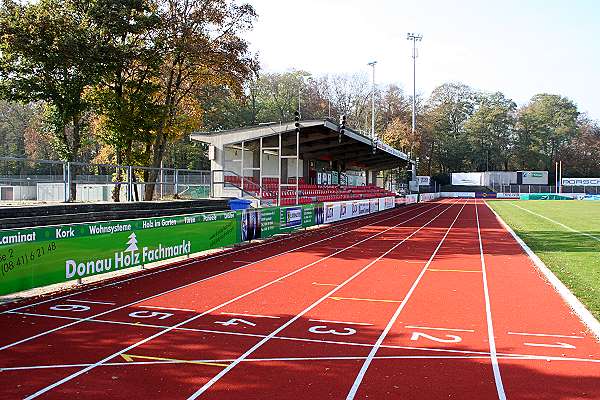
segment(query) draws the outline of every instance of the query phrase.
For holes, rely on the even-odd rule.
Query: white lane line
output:
[[[68,299],[65,301],[84,303],[94,304],[109,305],[114,305],[117,303],[112,302],[94,301],[86,300],[72,299]]]
[[[559,222],[552,219],[543,215],[539,214],[527,209],[512,203],[510,204],[517,208],[518,208],[531,214],[544,219],[555,224],[560,226],[574,233],[576,233],[590,238],[596,241],[600,242],[600,237],[597,237],[588,233],[579,231]]]
[[[244,268],[254,264],[258,264],[262,262],[303,248],[308,247],[320,242],[351,232],[352,231],[346,231],[338,234],[291,249],[256,261],[250,264],[246,264],[236,268],[213,275],[204,278],[190,283],[173,288],[145,298],[139,299],[119,307],[100,313],[91,316],[85,319],[61,326],[15,342],[0,347],[0,351],[57,331],[85,321],[94,318],[135,305],[136,304],[194,285],[198,283],[219,277]],[[437,207],[426,210],[402,223],[405,223]],[[404,213],[381,220],[383,221],[395,218]],[[355,245],[360,243],[363,241],[355,243]],[[376,235],[386,232],[384,231]],[[373,234],[371,237],[377,236]],[[361,226],[359,229],[366,226]],[[368,240],[368,238],[363,240]],[[381,221],[376,222],[380,223]]]
[[[351,276],[335,288],[326,294],[275,330],[240,356],[227,367],[216,375],[188,398],[188,400],[192,400],[197,398],[204,393],[221,378],[242,361],[268,341],[285,329],[325,300],[365,271],[392,251],[415,235],[421,230],[427,226],[445,212],[453,206],[450,205],[426,223],[396,244],[374,260],[369,263]]]
[[[468,329],[448,328],[430,327],[418,326],[410,325],[406,325],[405,328],[412,329],[433,330],[446,331],[467,332],[474,332],[476,331]]]
[[[475,199],[475,205],[477,228],[479,245],[480,257],[482,269],[483,286],[484,290],[486,316],[489,345],[490,347],[491,361],[498,397],[501,400],[506,400],[506,396],[503,384],[498,361],[491,311],[491,307],[487,277],[487,272],[482,241],[478,209],[477,199]]]
[[[404,298],[388,322],[388,323],[378,338],[364,362],[353,383],[346,397],[347,400],[351,400],[355,398],[356,394],[373,359],[385,338],[391,329],[403,309],[412,295],[425,273],[427,269],[440,249],[452,228],[455,224],[467,203],[464,202],[458,213],[447,230],[430,257],[422,269]]]
[[[62,379],[37,391],[23,400],[29,400],[37,397],[64,383],[73,379],[85,373],[111,359],[151,340],[182,326],[216,310],[258,291],[312,266],[360,244],[408,222],[438,207],[434,207],[420,213],[391,227],[370,236],[346,247],[346,248],[330,254],[274,280],[216,306],[204,312],[154,334],[123,349],[106,357],[99,361],[79,371],[69,375]],[[160,296],[166,293],[180,289],[178,287],[165,292],[152,296],[152,298]],[[183,286],[186,287],[195,284],[191,283]],[[449,205],[442,213],[451,207]],[[272,255],[270,258],[276,257]]]
[[[238,313],[228,312],[221,312],[220,314],[226,315],[237,316],[255,317],[260,318],[264,318],[277,319],[282,318],[278,316],[274,316],[255,314]]]
[[[317,229],[307,234],[302,233],[286,236],[280,239],[269,240],[261,243],[250,246],[246,246],[237,250],[225,251],[212,256],[205,257],[200,256],[185,262],[166,268],[161,268],[155,271],[150,271],[144,274],[116,280],[112,280],[108,283],[83,290],[78,290],[74,292],[21,306],[3,311],[0,311],[0,315],[10,312],[16,311],[35,306],[104,288],[114,286],[131,281],[162,273],[200,263],[242,252],[253,250],[260,247],[300,237],[310,237],[314,233],[322,234],[330,230],[338,229],[341,226],[377,219],[374,217],[382,217],[389,214],[394,214],[394,216],[379,220],[367,225],[363,225],[357,228],[350,229],[345,233],[365,227],[373,226],[396,216],[400,216],[425,207],[420,205],[415,207],[407,207],[404,212],[394,213],[394,209],[382,211],[382,212],[366,216],[361,219],[354,219],[349,221],[337,223],[333,225],[323,225],[323,229]],[[323,240],[331,239],[330,237]],[[11,302],[6,302],[5,305]],[[312,243],[318,243],[318,241]]]
[[[471,270],[451,269],[431,269],[431,268],[427,270],[433,272],[448,272],[467,273],[479,273],[482,271],[478,270]]]
[[[325,286],[337,286],[338,284],[321,283],[313,282],[312,285]]]
[[[567,305],[571,308],[581,321],[600,342],[600,322],[594,316],[556,276],[532,250],[496,212],[487,202],[486,204],[489,210],[494,214],[496,219],[500,224],[515,240],[529,257],[539,272],[543,274],[546,279],[553,287]]]
[[[137,307],[141,308],[156,309],[168,310],[177,311],[193,312],[197,312],[197,310],[196,310],[181,308],[164,307],[160,306],[154,306],[138,305]]]
[[[343,324],[356,325],[371,326],[374,324],[370,323],[353,322],[341,321],[329,320],[313,319],[309,319],[309,321],[316,322],[332,323]]]
[[[567,338],[580,339],[584,339],[584,337],[582,336],[567,335],[549,334],[532,333],[514,332],[506,332],[510,335],[532,336],[547,337]]]

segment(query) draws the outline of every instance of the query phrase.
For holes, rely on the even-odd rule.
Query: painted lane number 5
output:
[[[413,332],[411,339],[412,341],[416,341],[420,338],[422,338],[441,343],[457,343],[462,341],[462,338],[460,336],[448,334],[444,335],[448,339],[444,338],[441,338],[430,335],[425,333],[419,332]]]
[[[165,319],[170,317],[174,315],[171,313],[160,312],[152,311],[137,311],[129,314],[130,317],[137,318],[152,318]]]
[[[357,332],[355,329],[346,327],[346,328],[341,329],[340,331],[333,329],[328,329],[328,326],[324,325],[322,326],[314,326],[309,328],[308,331],[312,333],[319,334],[323,334],[344,335],[352,335],[356,333]]]

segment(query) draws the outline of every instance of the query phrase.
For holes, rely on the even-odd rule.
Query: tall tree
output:
[[[512,100],[508,99],[500,92],[490,93],[481,93],[476,96],[476,110],[465,123],[465,131],[472,150],[469,157],[472,167],[478,171],[493,170],[508,170],[512,151],[512,144],[516,119],[516,105]]]
[[[10,0],[5,0],[0,8],[0,96],[7,99],[26,102],[42,100],[49,104],[48,120],[53,129],[59,155],[66,161],[77,160],[81,149],[89,104],[86,98],[86,91],[98,82],[105,70],[104,55],[104,43],[102,32],[96,28],[99,22],[90,16],[88,11],[95,6],[96,1],[80,0],[42,0],[33,3],[23,4]]]
[[[569,99],[559,95],[539,94],[534,96],[528,104],[519,111],[518,121],[517,140],[520,159],[520,164],[524,167],[544,169],[551,172],[558,153],[578,134],[577,125],[578,112],[576,105]]]
[[[154,135],[150,139],[148,148],[151,154],[150,165],[157,169],[160,165],[168,142],[200,127],[202,120],[202,108],[197,96],[198,89],[208,85],[222,85],[227,87],[239,96],[243,95],[244,83],[249,80],[257,68],[257,63],[249,51],[247,42],[241,35],[252,27],[256,14],[252,6],[245,4],[239,4],[234,0],[160,0],[159,9],[161,21],[161,32],[160,39],[164,46],[164,57],[161,67],[159,101],[164,113]],[[146,185],[145,198],[153,198],[154,185]],[[148,176],[148,182],[155,182],[158,174],[154,169]]]
[[[441,172],[448,172],[457,171],[466,168],[466,160],[470,151],[469,142],[464,127],[466,122],[474,111],[474,94],[471,88],[463,84],[457,83],[447,83],[436,88],[432,93],[425,108],[425,116],[428,120],[426,125],[428,130],[429,142],[429,147],[426,151],[426,157],[429,161],[429,172],[431,173],[432,166],[434,161],[438,163]]]
[[[600,122],[591,120],[587,115],[580,115],[578,121],[578,134],[565,146],[560,151],[558,155],[559,159],[563,161],[564,175],[570,177],[600,177]]]

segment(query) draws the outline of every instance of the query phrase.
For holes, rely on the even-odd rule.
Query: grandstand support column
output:
[[[278,172],[279,176],[278,185],[278,197],[277,206],[281,206],[281,192],[282,170],[282,153],[281,155],[282,149],[282,135],[280,132],[278,135]]]
[[[299,203],[299,159],[300,139],[300,132],[298,128],[296,131],[296,184],[296,205],[300,204]]]
[[[262,201],[263,193],[263,182],[262,178],[263,168],[262,164],[263,154],[263,138],[262,136],[259,140],[259,196]]]
[[[241,197],[244,197],[244,178],[245,174],[244,173],[245,169],[245,165],[244,161],[245,161],[244,157],[245,149],[245,141],[241,140],[241,165],[240,169],[241,181]]]
[[[377,186],[377,178],[379,171],[375,170],[371,170],[373,171],[370,171],[371,175],[371,181],[373,185]]]
[[[211,145],[213,150],[209,147],[209,158],[211,162],[211,197],[215,198],[224,197],[224,184],[214,183],[217,182],[223,182],[225,178],[224,169],[225,171],[225,153],[222,139],[217,137]]]

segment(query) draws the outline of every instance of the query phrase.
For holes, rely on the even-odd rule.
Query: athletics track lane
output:
[[[524,359],[500,358],[499,363],[507,399],[540,400],[561,399],[600,399],[600,344],[541,274],[511,235],[503,227],[485,203],[478,202],[482,239],[488,267],[492,314],[494,318],[498,354],[519,354],[532,356]]]
[[[200,283],[178,291],[181,295],[169,298],[169,302],[178,301],[182,298],[186,299],[188,308],[193,305],[197,309],[205,309],[225,299],[230,299],[238,293],[243,293],[260,285],[254,279],[261,280],[260,284],[282,275],[273,274],[274,270],[264,268],[278,268],[283,271],[295,270],[300,265],[321,259],[325,247],[352,245],[366,239],[375,232],[386,230],[395,222],[400,222],[410,218],[410,214],[418,214],[411,210],[405,218],[405,212],[396,212],[391,219],[386,217],[376,225],[362,228],[339,237],[334,244],[321,242],[317,245],[277,257],[278,262],[268,266],[263,263],[253,265],[254,269],[259,265],[263,271],[250,271],[248,267]],[[86,322],[11,348],[14,353],[14,362],[20,362],[24,359],[30,359],[33,353],[39,358],[38,363],[61,364],[76,362],[96,362],[100,355],[111,354],[115,346],[136,342],[139,336],[149,336],[140,332],[152,328],[123,326],[110,326],[105,330],[107,338],[103,338],[102,328],[95,323]],[[32,380],[22,379],[26,384],[42,384],[40,374],[28,374],[37,378]],[[173,305],[162,298],[155,306],[165,307]],[[174,324],[162,319],[162,314],[155,323],[170,326]],[[130,340],[115,339],[114,331],[124,338],[131,334]],[[432,205],[423,208],[426,213],[440,205]],[[146,288],[147,292],[155,292],[152,287]],[[197,304],[189,303],[197,298]],[[112,333],[113,341],[109,340]],[[214,296],[221,297],[214,300]],[[219,281],[214,287],[215,281]],[[144,318],[143,322],[149,322]]]
[[[492,399],[498,398],[489,356],[490,347],[487,329],[486,307],[475,208],[473,204],[468,203],[437,253],[426,268],[422,279],[397,319],[391,321],[391,329],[382,342],[382,346],[376,353],[377,358],[373,360],[359,386],[354,398],[383,398],[391,396],[404,399],[422,399],[426,392],[429,399],[465,398]],[[478,359],[464,359],[473,356],[472,352],[484,353],[483,357]]]

